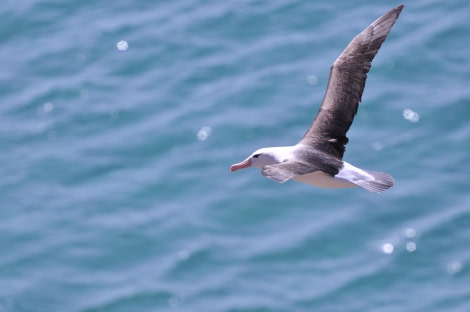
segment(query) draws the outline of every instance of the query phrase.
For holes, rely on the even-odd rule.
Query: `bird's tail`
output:
[[[335,177],[341,178],[350,182],[367,190],[371,192],[378,193],[382,192],[388,189],[393,186],[394,182],[393,178],[388,174],[383,172],[379,172],[364,170],[356,167],[344,161],[343,162],[343,166]]]
[[[379,172],[363,170],[373,177],[373,179],[359,179],[351,182],[371,192],[378,193],[382,192],[388,189],[393,186],[394,182],[392,176],[388,174],[383,172]]]

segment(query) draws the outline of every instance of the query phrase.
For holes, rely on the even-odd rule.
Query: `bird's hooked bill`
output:
[[[236,170],[247,168],[251,166],[251,160],[252,159],[248,158],[243,161],[239,163],[231,165],[230,170],[231,172],[238,171]]]

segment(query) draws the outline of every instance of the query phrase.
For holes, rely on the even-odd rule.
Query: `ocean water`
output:
[[[470,311],[470,6],[468,1],[415,0],[408,3],[374,61],[358,113],[350,131],[345,160],[361,168],[388,172],[395,177],[395,187],[379,195],[356,189],[327,190],[293,182],[278,185],[253,169],[230,173],[229,167],[260,147],[295,144],[303,134],[320,106],[332,62],[357,33],[398,3],[387,1],[189,1],[110,1],[5,0],[0,10],[0,251],[0,311],[113,311],[208,311],[239,312],[320,311]]]

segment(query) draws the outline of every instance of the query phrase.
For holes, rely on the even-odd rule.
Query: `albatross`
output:
[[[258,149],[240,163],[233,164],[229,169],[233,172],[244,168],[253,167],[261,169],[261,173],[268,178],[281,183],[292,180],[324,188],[346,188],[359,186],[371,192],[378,193],[386,190],[393,186],[394,182],[392,176],[387,173],[360,169],[343,160],[343,156],[348,139],[346,134],[350,127],[357,112],[364,88],[367,75],[371,67],[371,63],[405,5],[399,5],[379,18],[355,37],[332,65],[326,91],[320,108],[315,118],[304,136],[296,145],[290,146],[270,147]]]

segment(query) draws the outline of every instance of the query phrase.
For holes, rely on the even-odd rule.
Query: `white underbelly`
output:
[[[336,177],[332,177],[329,175],[320,171],[310,173],[294,177],[293,180],[304,183],[323,188],[343,188],[358,187],[353,183],[341,178]]]

